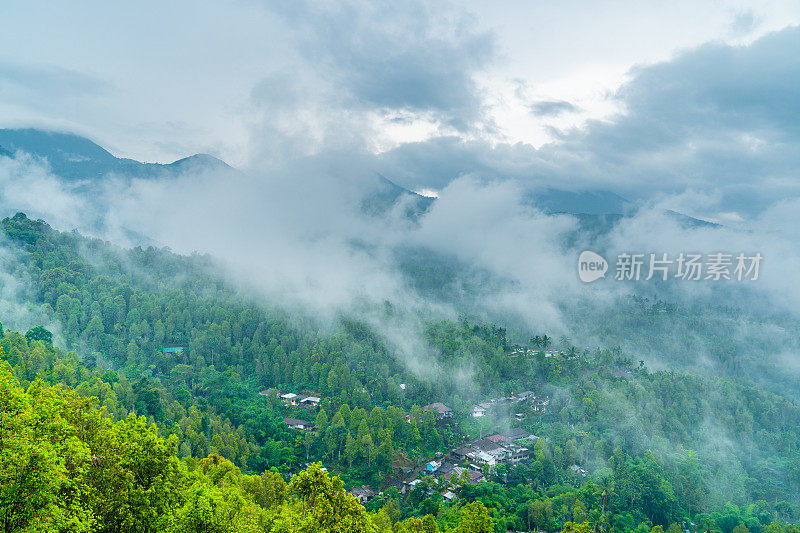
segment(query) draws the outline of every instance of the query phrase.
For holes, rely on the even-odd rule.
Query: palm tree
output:
[[[613,478],[607,476],[598,482],[596,490],[594,491],[594,495],[599,495],[601,502],[601,516],[605,511],[605,507],[609,500],[613,492],[614,488]]]
[[[568,351],[568,355],[571,357],[575,357],[577,354],[577,348],[573,345],[569,347]]]

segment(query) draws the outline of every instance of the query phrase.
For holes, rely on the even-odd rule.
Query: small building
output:
[[[426,472],[431,473],[436,472],[439,468],[441,466],[441,462],[433,461],[432,461],[426,464]]]
[[[453,492],[449,490],[442,494],[443,501],[449,502],[453,502],[458,499],[458,496]]]
[[[298,419],[288,418],[284,418],[283,421],[289,428],[299,430],[307,431],[313,429],[313,424],[310,423],[304,420]]]
[[[425,406],[421,409],[425,412],[429,411],[433,411],[437,414],[437,418],[453,418],[453,411],[447,406],[440,402],[435,402]]]
[[[448,480],[455,471],[457,467],[452,463],[446,462],[442,462],[436,471],[436,475],[441,478]]]
[[[165,347],[161,349],[162,353],[176,353],[180,354],[184,351],[184,347],[182,346],[174,346],[172,347]]]
[[[473,460],[479,463],[486,464],[490,466],[494,466],[497,462],[497,458],[493,455],[489,453],[482,451],[477,451],[475,452],[471,452],[468,456]]]
[[[549,398],[538,398],[532,401],[533,407],[533,411],[543,413],[547,410],[546,409],[550,402]]]
[[[461,461],[466,460],[469,453],[471,453],[473,450],[471,446],[466,445],[456,449],[452,450],[452,455]]]
[[[520,446],[514,444],[510,444],[505,447],[512,453],[507,459],[510,463],[515,464],[520,462],[530,457],[530,452],[528,448]]]
[[[316,407],[321,401],[321,397],[311,396],[301,396],[299,402],[301,406]]]
[[[481,451],[488,452],[493,452],[501,449],[501,445],[491,439],[487,437],[473,442],[472,446],[477,449]]]
[[[525,414],[523,413],[515,413],[514,417],[515,417],[516,420],[521,421],[525,419]]]
[[[471,484],[474,484],[486,481],[484,475],[480,471],[473,469],[469,469],[468,472],[470,479]]]
[[[285,393],[280,395],[282,402],[288,405],[296,406],[298,401],[299,396],[294,393]]]
[[[472,416],[478,418],[478,417],[482,417],[486,415],[487,409],[483,407],[480,405],[473,405],[472,408]]]
[[[358,499],[360,503],[364,504],[368,502],[371,498],[375,496],[375,492],[367,485],[362,485],[362,486],[351,488],[350,493]]]
[[[422,480],[416,478],[409,482],[405,482],[402,490],[401,493],[406,494],[410,493],[412,491],[419,485],[422,483]]]
[[[588,473],[587,471],[578,465],[574,463],[570,468],[573,472],[583,477],[586,477]]]
[[[531,391],[524,391],[519,393],[514,396],[516,400],[516,401],[520,402],[535,399],[535,393]]]

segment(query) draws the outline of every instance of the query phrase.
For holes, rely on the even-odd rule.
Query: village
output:
[[[416,489],[431,492],[435,487],[441,490],[442,500],[452,502],[458,497],[451,489],[461,483],[477,484],[486,481],[487,475],[493,473],[498,465],[515,465],[532,457],[535,443],[540,437],[520,427],[510,427],[510,424],[522,422],[526,415],[523,411],[544,414],[550,404],[550,396],[539,396],[531,390],[493,398],[471,405],[468,414],[473,420],[488,417],[505,421],[493,426],[496,432],[486,436],[481,434],[474,438],[465,437],[466,441],[444,453],[438,452],[435,457],[406,470],[402,480],[392,483],[399,493],[407,495]],[[323,399],[315,393],[301,394],[274,389],[267,389],[258,394],[266,396],[274,394],[284,406],[306,408],[310,416]],[[432,412],[438,424],[453,424],[456,412],[441,401],[422,406],[422,412]],[[297,418],[284,418],[283,422],[290,429],[314,433],[316,428],[313,422]],[[369,485],[364,485],[351,488],[350,492],[364,504],[378,494]],[[578,465],[572,465],[571,470],[578,475],[584,477],[589,473]],[[412,419],[407,414],[407,419],[410,424]],[[499,424],[507,426],[500,430]]]

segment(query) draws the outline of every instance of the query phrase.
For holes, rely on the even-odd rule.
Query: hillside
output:
[[[202,169],[223,172],[234,170],[221,160],[206,154],[197,154],[168,164],[144,163],[130,159],[116,157],[102,147],[88,139],[74,134],[32,129],[0,129],[0,155],[10,155],[20,151],[47,161],[48,166],[55,175],[70,180],[87,180],[94,181],[110,175],[126,178],[152,178],[189,170],[198,170]]]
[[[318,531],[363,532],[419,531],[419,520],[409,519],[394,526],[386,512],[367,513],[356,497],[344,491],[341,481],[316,464],[287,480],[277,472],[267,470],[258,475],[245,475],[228,460],[214,453],[204,458],[177,458],[177,439],[158,437],[156,425],[133,415],[117,420],[110,418],[95,397],[82,397],[70,388],[35,380],[25,391],[4,364],[0,364],[0,465],[0,526],[5,531],[117,531],[314,532]],[[484,526],[491,523],[484,506],[475,503],[453,513],[454,531],[490,531]],[[0,342],[12,341],[27,359],[43,352],[70,362],[70,355],[52,351],[41,341],[26,342],[13,332]]]
[[[240,294],[217,275],[212,259],[202,256],[185,257],[154,248],[125,250],[71,233],[62,233],[20,214],[2,221],[2,229],[11,243],[5,266],[26,282],[25,299],[39,306],[59,328],[54,341],[73,353],[53,348],[41,328],[24,336],[8,332],[0,343],[8,365],[23,388],[37,387],[37,377],[96,398],[110,418],[128,425],[143,424],[128,416],[146,416],[168,440],[169,454],[184,458],[220,455],[245,472],[257,474],[269,469],[287,476],[301,472],[307,462],[320,461],[349,487],[366,485],[383,494],[370,499],[367,509],[384,511],[395,521],[435,514],[439,528],[456,527],[457,517],[473,501],[483,501],[497,530],[525,528],[534,523],[548,529],[590,522],[620,532],[693,521],[729,533],[739,524],[759,533],[772,523],[796,520],[800,489],[800,408],[793,400],[761,390],[750,381],[649,370],[618,349],[554,348],[552,339],[531,332],[533,346],[521,348],[507,338],[504,327],[467,321],[427,320],[424,334],[432,359],[424,372],[412,371],[379,330],[343,316],[333,330]],[[507,428],[519,428],[533,437],[519,462],[502,462],[475,471],[485,482],[420,474],[431,460],[467,468],[457,451],[495,433],[499,440]],[[319,398],[317,404],[299,405],[278,396],[278,392]],[[426,406],[445,403],[453,414],[444,418]],[[487,402],[488,414],[476,419],[473,406]],[[531,390],[532,400],[503,400]],[[290,420],[306,422],[312,431],[297,430]],[[400,311],[384,308],[388,320]],[[474,369],[465,380],[463,368]]]

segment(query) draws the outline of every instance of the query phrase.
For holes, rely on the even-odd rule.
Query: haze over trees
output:
[[[372,326],[343,316],[333,331],[251,300],[226,285],[205,256],[183,257],[158,249],[119,249],[102,242],[55,230],[20,214],[1,223],[13,246],[16,273],[30,280],[27,295],[61,325],[55,345],[50,330],[38,325],[25,334],[3,331],[3,420],[14,439],[4,441],[3,518],[8,529],[41,528],[64,521],[86,530],[186,530],[188,524],[214,523],[221,530],[299,530],[297,512],[320,490],[337,502],[331,509],[303,515],[306,531],[339,521],[359,527],[416,531],[508,529],[643,531],[656,527],[777,533],[796,520],[800,490],[800,409],[793,399],[762,390],[746,380],[649,370],[617,348],[585,350],[544,333],[531,331],[532,347],[513,357],[507,328],[470,319],[426,321],[422,335],[435,356],[425,374],[410,372],[402,359]],[[522,403],[523,425],[538,436],[530,460],[485,470],[486,483],[429,477],[404,495],[399,489],[409,470],[498,425],[508,427],[511,413],[480,420],[469,415],[473,402],[533,389],[551,399],[546,413]],[[316,460],[350,487],[368,484],[379,494],[362,507],[317,467],[305,468]],[[313,391],[323,399],[316,409],[285,406],[276,390]],[[447,423],[419,406],[445,400],[456,415]],[[283,418],[306,418],[316,426],[313,432],[290,430]],[[473,369],[468,388],[459,376],[464,368]],[[590,475],[576,475],[572,465],[581,465]],[[455,502],[442,501],[447,490],[457,495]],[[329,522],[328,511],[346,514]]]

